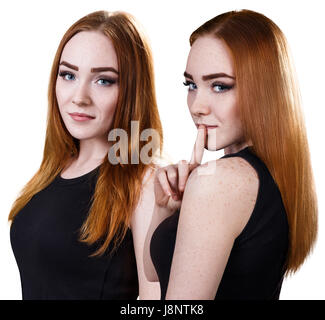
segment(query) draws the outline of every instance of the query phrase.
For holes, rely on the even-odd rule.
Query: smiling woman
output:
[[[118,63],[116,53],[112,41],[105,35],[97,31],[84,31],[75,35],[65,46],[62,53],[56,86],[56,95],[61,116],[66,127],[73,136],[81,141],[95,137],[101,137],[102,143],[107,145],[107,133],[111,127],[117,103],[119,89],[118,80]],[[84,122],[82,127],[79,122]]]
[[[48,117],[43,160],[38,171],[26,185],[12,207],[9,218],[12,222],[10,233],[12,246],[21,276],[23,299],[118,299],[155,298],[160,285],[152,285],[146,280],[143,270],[143,245],[154,201],[152,172],[154,164],[112,164],[107,157],[112,144],[107,140],[110,129],[119,128],[130,134],[132,120],[138,121],[139,130],[154,129],[160,137],[159,143],[153,145],[152,153],[162,148],[162,130],[155,98],[151,52],[144,35],[139,32],[134,18],[127,13],[98,11],[87,15],[76,22],[67,30],[58,47],[52,67],[48,92]],[[130,157],[138,151],[144,141],[126,141]]]

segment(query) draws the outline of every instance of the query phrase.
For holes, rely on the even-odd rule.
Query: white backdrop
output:
[[[1,1],[0,7],[1,17],[0,84],[1,92],[1,148],[0,255],[0,299],[21,299],[21,292],[19,272],[10,245],[8,215],[11,206],[19,191],[39,167],[42,157],[45,132],[47,105],[47,89],[50,70],[56,49],[63,34],[71,24],[86,14],[99,10],[115,11],[120,10],[133,14],[145,29],[152,47],[155,65],[156,86],[159,109],[164,130],[165,148],[171,160],[189,159],[196,134],[196,130],[188,112],[186,102],[186,90],[182,83],[189,46],[188,40],[190,33],[205,21],[223,12],[236,9],[249,9],[263,13],[274,21],[286,35],[293,54],[301,90],[319,201],[319,234],[315,250],[299,271],[283,283],[280,299],[325,299],[325,271],[324,206],[324,147],[324,81],[325,67],[324,62],[325,52],[324,42],[325,20],[321,8],[322,0],[298,1],[261,1],[255,0],[199,1],[195,0],[179,1],[120,0],[116,1],[101,0],[85,1],[30,1]],[[206,152],[203,161],[223,156],[221,152]]]

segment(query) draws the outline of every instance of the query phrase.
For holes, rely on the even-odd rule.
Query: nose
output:
[[[73,96],[72,103],[79,106],[86,106],[91,104],[91,100],[86,83],[80,83],[76,88],[76,89]]]
[[[204,115],[208,115],[211,111],[209,103],[209,101],[205,95],[199,92],[198,92],[194,95],[196,96],[188,97],[188,103],[190,111],[194,116],[199,117]]]

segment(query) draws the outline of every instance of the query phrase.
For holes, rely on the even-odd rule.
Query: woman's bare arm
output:
[[[255,205],[259,184],[256,172],[245,160],[236,157],[224,159],[208,163],[210,167],[207,175],[202,170],[207,164],[196,168],[189,177],[184,193],[181,209],[173,258],[166,299],[214,299],[235,239],[240,233],[246,224]],[[215,170],[211,169],[213,164]]]
[[[135,253],[137,264],[138,275],[139,283],[139,299],[160,299],[160,286],[158,280],[155,282],[150,282],[145,275],[144,264],[144,246],[146,235],[148,231],[149,226],[153,212],[154,203],[154,199],[153,180],[154,172],[152,169],[148,169],[143,186],[139,203],[136,209],[133,214],[131,224]]]

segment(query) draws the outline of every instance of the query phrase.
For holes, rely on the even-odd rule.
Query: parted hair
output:
[[[107,36],[113,43],[118,59],[119,81],[119,95],[113,121],[112,129],[117,128],[124,129],[131,138],[131,120],[139,121],[139,133],[148,128],[155,129],[161,139],[153,147],[152,154],[162,150],[163,138],[161,124],[156,101],[152,56],[148,41],[135,20],[130,14],[123,12],[96,11],[81,18],[68,29],[61,40],[55,55],[51,71],[48,92],[48,111],[45,143],[42,162],[39,169],[22,190],[12,206],[8,219],[14,223],[15,217],[34,195],[50,184],[59,173],[79,151],[79,141],[70,135],[65,126],[60,114],[56,97],[55,89],[61,54],[66,43],[76,34],[83,31],[98,31]],[[143,180],[148,168],[155,165],[140,162],[136,164],[131,163],[132,154],[140,149],[146,143],[142,141],[132,141],[128,138],[128,164],[123,163],[111,164],[107,156],[103,160],[98,177],[89,213],[80,230],[80,240],[90,245],[96,245],[93,255],[102,255],[112,243],[112,252],[124,238],[131,220],[132,213],[138,204]]]

